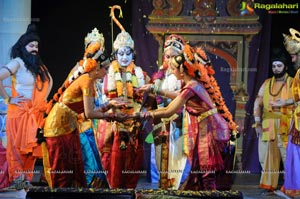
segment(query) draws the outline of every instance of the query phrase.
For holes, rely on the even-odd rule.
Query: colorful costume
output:
[[[28,100],[19,106],[9,104],[8,107],[6,123],[7,143],[7,156],[9,172],[9,180],[11,181],[19,176],[24,172],[25,178],[30,181],[32,180],[35,161],[37,157],[42,158],[41,149],[36,142],[36,131],[40,123],[43,118],[43,114],[46,109],[46,99],[48,92],[48,82],[44,82],[43,84],[42,90],[39,91],[36,87],[36,85],[42,85],[41,83],[34,83],[34,76],[26,68],[23,61],[19,58],[14,59],[20,64],[20,68],[16,74],[12,76],[13,81],[12,88],[12,96],[22,95],[26,94],[25,96]],[[28,90],[33,92],[24,93],[23,85],[27,84],[30,82],[32,86]],[[24,78],[25,76],[30,77],[29,79]]]
[[[7,187],[9,186],[8,175],[8,164],[6,158],[6,148],[2,145],[2,141],[0,139],[0,160],[1,164],[0,169],[0,189],[3,188]]]
[[[262,114],[262,126],[263,131],[261,136],[259,136],[259,145],[258,143],[259,151],[259,160],[261,164],[262,168],[260,183],[260,187],[264,189],[271,190],[277,189],[280,165],[281,158],[285,162],[286,149],[287,137],[288,129],[290,124],[292,111],[292,106],[286,106],[279,108],[273,108],[269,105],[271,101],[275,101],[278,99],[282,99],[286,100],[291,98],[291,87],[293,79],[286,74],[284,75],[284,81],[276,81],[275,77],[267,79],[261,87],[259,91],[258,96],[262,97],[262,103],[263,107]],[[254,110],[254,116],[257,117],[261,117],[261,116],[256,114],[258,108],[260,109],[260,107],[256,107]],[[278,93],[273,93],[276,91]]]
[[[230,135],[229,129],[227,123],[221,115],[217,111],[207,92],[200,83],[194,81],[188,85],[185,85],[180,93],[180,97],[188,100],[184,117],[183,130],[184,128],[184,146],[183,151],[188,158],[191,164],[191,169],[190,174],[186,180],[180,188],[186,190],[208,190],[213,189],[215,181],[214,176],[214,172],[223,168],[224,166],[221,153],[224,147],[229,139]]]
[[[81,113],[78,120],[80,136],[80,141],[81,145],[82,155],[84,166],[84,171],[86,178],[87,186],[97,188],[106,188],[108,187],[105,173],[102,168],[101,162],[97,145],[95,140],[94,133],[94,127],[98,125],[93,125],[93,121],[97,121],[98,120],[85,119]],[[102,47],[104,44],[104,38],[102,34],[100,34],[97,28],[94,28],[91,33],[88,33],[84,41],[86,49],[90,44],[94,42],[98,42]],[[95,86],[96,95],[94,100],[95,108],[100,109],[104,107],[104,103],[102,103],[101,95],[100,80],[96,80]],[[75,69],[79,66],[78,64],[73,68]],[[72,76],[72,70],[70,74]]]
[[[99,127],[98,132],[102,134],[98,144],[100,148],[103,168],[108,171],[107,178],[111,188],[135,188],[137,184],[138,178],[142,168],[143,154],[143,143],[141,127],[141,123],[133,120],[128,120],[122,123],[118,122],[109,123],[104,121],[99,121]],[[141,111],[141,100],[140,96],[135,96],[134,91],[137,88],[145,84],[146,80],[146,75],[140,67],[135,66],[133,62],[129,65],[123,73],[126,73],[127,77],[126,81],[118,79],[122,76],[119,70],[120,66],[117,61],[113,61],[109,69],[107,76],[105,77],[103,86],[104,92],[108,99],[111,99],[119,97],[124,97],[123,91],[126,90],[127,99],[130,103],[129,107],[119,110],[120,111],[126,114],[131,114]],[[126,142],[126,149],[122,150],[120,148],[122,140]],[[126,82],[126,84],[122,83]]]
[[[183,116],[183,148],[180,149],[188,159],[191,166],[190,174],[180,187],[181,190],[212,190],[216,189],[216,184],[215,171],[223,169],[224,165],[221,153],[229,142],[231,130],[235,129],[235,124],[232,120],[232,116],[226,107],[219,90],[217,84],[211,75],[212,69],[211,69],[206,56],[202,49],[194,48],[189,45],[185,45],[182,53],[172,58],[170,64],[171,69],[176,78],[184,81],[184,85],[180,92],[167,107],[146,112],[140,114],[140,118],[147,118],[151,117],[154,119],[167,118],[178,112],[184,105]],[[162,168],[163,172],[167,169]]]
[[[49,107],[47,110],[44,125],[42,126],[43,130],[38,133],[41,134],[45,137],[45,142],[42,143],[43,149],[43,160],[45,176],[50,187],[86,187],[86,177],[84,171],[84,164],[82,158],[82,153],[79,136],[80,131],[84,131],[90,127],[90,123],[84,128],[84,122],[79,122],[78,116],[83,113],[87,114],[84,119],[88,122],[86,119],[95,118],[108,118],[109,116],[105,116],[102,110],[99,109],[95,110],[92,100],[95,96],[95,84],[96,78],[102,78],[106,73],[104,69],[103,62],[106,57],[103,54],[103,47],[101,42],[94,41],[85,49],[84,59],[79,62],[79,65],[64,83],[49,103]],[[85,146],[85,149],[92,151],[92,146]],[[101,172],[100,170],[91,172]]]
[[[98,135],[97,137],[99,149],[101,156],[103,168],[108,171],[107,176],[108,182],[111,188],[135,188],[137,184],[139,176],[141,172],[143,160],[143,151],[142,126],[141,122],[130,119],[123,122],[114,122],[110,123],[103,121],[99,121]],[[150,80],[141,67],[135,65],[133,59],[134,42],[129,34],[125,31],[123,27],[116,19],[113,12],[116,7],[121,10],[119,6],[113,6],[111,10],[111,16],[120,28],[121,30],[113,44],[114,52],[117,60],[113,60],[104,79],[103,84],[103,93],[107,99],[122,98],[128,102],[127,107],[112,111],[119,112],[131,115],[132,113],[142,111],[142,96],[139,96],[135,90]]]
[[[46,143],[43,143],[43,158],[45,175],[50,187],[86,187],[86,183],[83,166],[82,155],[79,137],[78,120],[77,116],[84,111],[83,102],[83,95],[94,97],[94,87],[93,83],[87,74],[79,76],[64,92],[57,103],[53,107],[45,120],[44,131],[44,135],[46,138]]]
[[[80,121],[79,119],[80,139],[81,147],[83,159],[84,166],[84,170],[86,177],[87,184],[89,187],[102,188],[107,188],[108,186],[106,177],[106,173],[102,168],[100,156],[94,133],[97,131],[98,120],[94,119],[95,120],[86,119],[86,121],[82,117]],[[96,81],[95,88],[96,92],[95,101],[95,107],[99,109],[103,106],[102,98],[100,81]]]
[[[178,189],[180,184],[183,173],[187,160],[186,156],[182,152],[181,148],[183,144],[183,139],[181,125],[182,115],[180,110],[177,114],[175,114],[169,118],[165,118],[153,127],[154,146],[151,146],[151,160],[149,173],[151,171],[151,182],[157,182],[157,178],[159,177],[159,188]],[[168,67],[168,62],[170,58],[181,53],[185,42],[179,35],[174,35],[172,34],[166,38],[164,46],[164,61],[158,72],[153,75],[152,80],[154,88],[154,92],[160,91],[176,93],[181,87],[181,81],[174,76]],[[157,95],[156,100],[158,108],[165,107],[170,103],[171,99]],[[162,136],[161,130],[163,130],[169,133]],[[165,135],[168,139],[163,139]],[[152,157],[156,157],[154,162]],[[169,171],[167,173],[163,170]]]
[[[300,164],[300,121],[299,117],[300,109],[299,103],[300,99],[300,69],[298,69],[293,82],[292,88],[293,96],[296,107],[294,111],[291,126],[288,137],[288,142],[286,152],[285,170],[284,181],[284,185],[281,190],[287,195],[293,197],[300,195],[300,180],[299,182],[300,176],[299,170]],[[299,32],[291,28],[290,32],[293,36],[284,35],[285,41],[285,46],[288,52],[292,55],[298,56],[295,64],[299,64],[300,60],[299,61],[300,51],[300,43]],[[298,33],[298,38],[297,36]]]
[[[36,32],[36,28],[34,24],[29,24],[26,31],[13,46],[11,52],[10,56],[12,60],[5,66],[0,68],[7,71],[1,71],[1,81],[9,76],[7,74],[8,71],[11,78],[12,96],[9,96],[1,83],[1,94],[5,99],[8,104],[7,110],[6,123],[7,146],[6,151],[6,158],[8,165],[9,183],[10,181],[11,188],[22,188],[26,187],[33,177],[36,158],[41,158],[41,148],[36,142],[36,132],[39,125],[43,118],[43,114],[46,109],[47,98],[52,85],[52,79],[46,67],[43,63],[38,53],[38,46],[40,39]]]
[[[104,188],[108,188],[105,172],[102,167],[98,149],[95,139],[94,134],[94,127],[92,123],[92,120],[87,120],[81,121],[79,120],[80,141],[83,161],[84,167],[84,171],[86,178],[86,182],[88,187],[100,188],[100,187]]]

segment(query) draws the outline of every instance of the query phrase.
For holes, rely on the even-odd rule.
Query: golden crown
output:
[[[85,48],[92,42],[99,42],[99,43],[102,48],[104,45],[104,37],[102,33],[99,33],[98,29],[96,28],[94,28],[90,34],[89,32],[85,38],[84,42],[85,44]]]
[[[286,48],[287,51],[291,54],[298,54],[300,51],[300,35],[299,31],[296,30],[292,28],[289,29],[291,35],[289,35],[283,34],[284,40],[284,44]]]

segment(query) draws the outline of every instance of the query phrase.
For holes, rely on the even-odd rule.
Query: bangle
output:
[[[9,97],[4,99],[4,101],[7,105],[8,104],[11,102],[11,97],[9,95]]]

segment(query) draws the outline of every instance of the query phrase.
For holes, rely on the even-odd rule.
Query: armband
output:
[[[11,77],[13,74],[11,70],[12,69],[10,69],[6,66],[2,66],[3,68],[7,70],[10,74]]]

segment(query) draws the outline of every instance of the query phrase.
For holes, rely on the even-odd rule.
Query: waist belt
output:
[[[211,109],[205,112],[198,116],[198,122],[202,121],[203,120],[207,117],[212,115],[218,112],[216,108],[212,108],[214,109]]]

